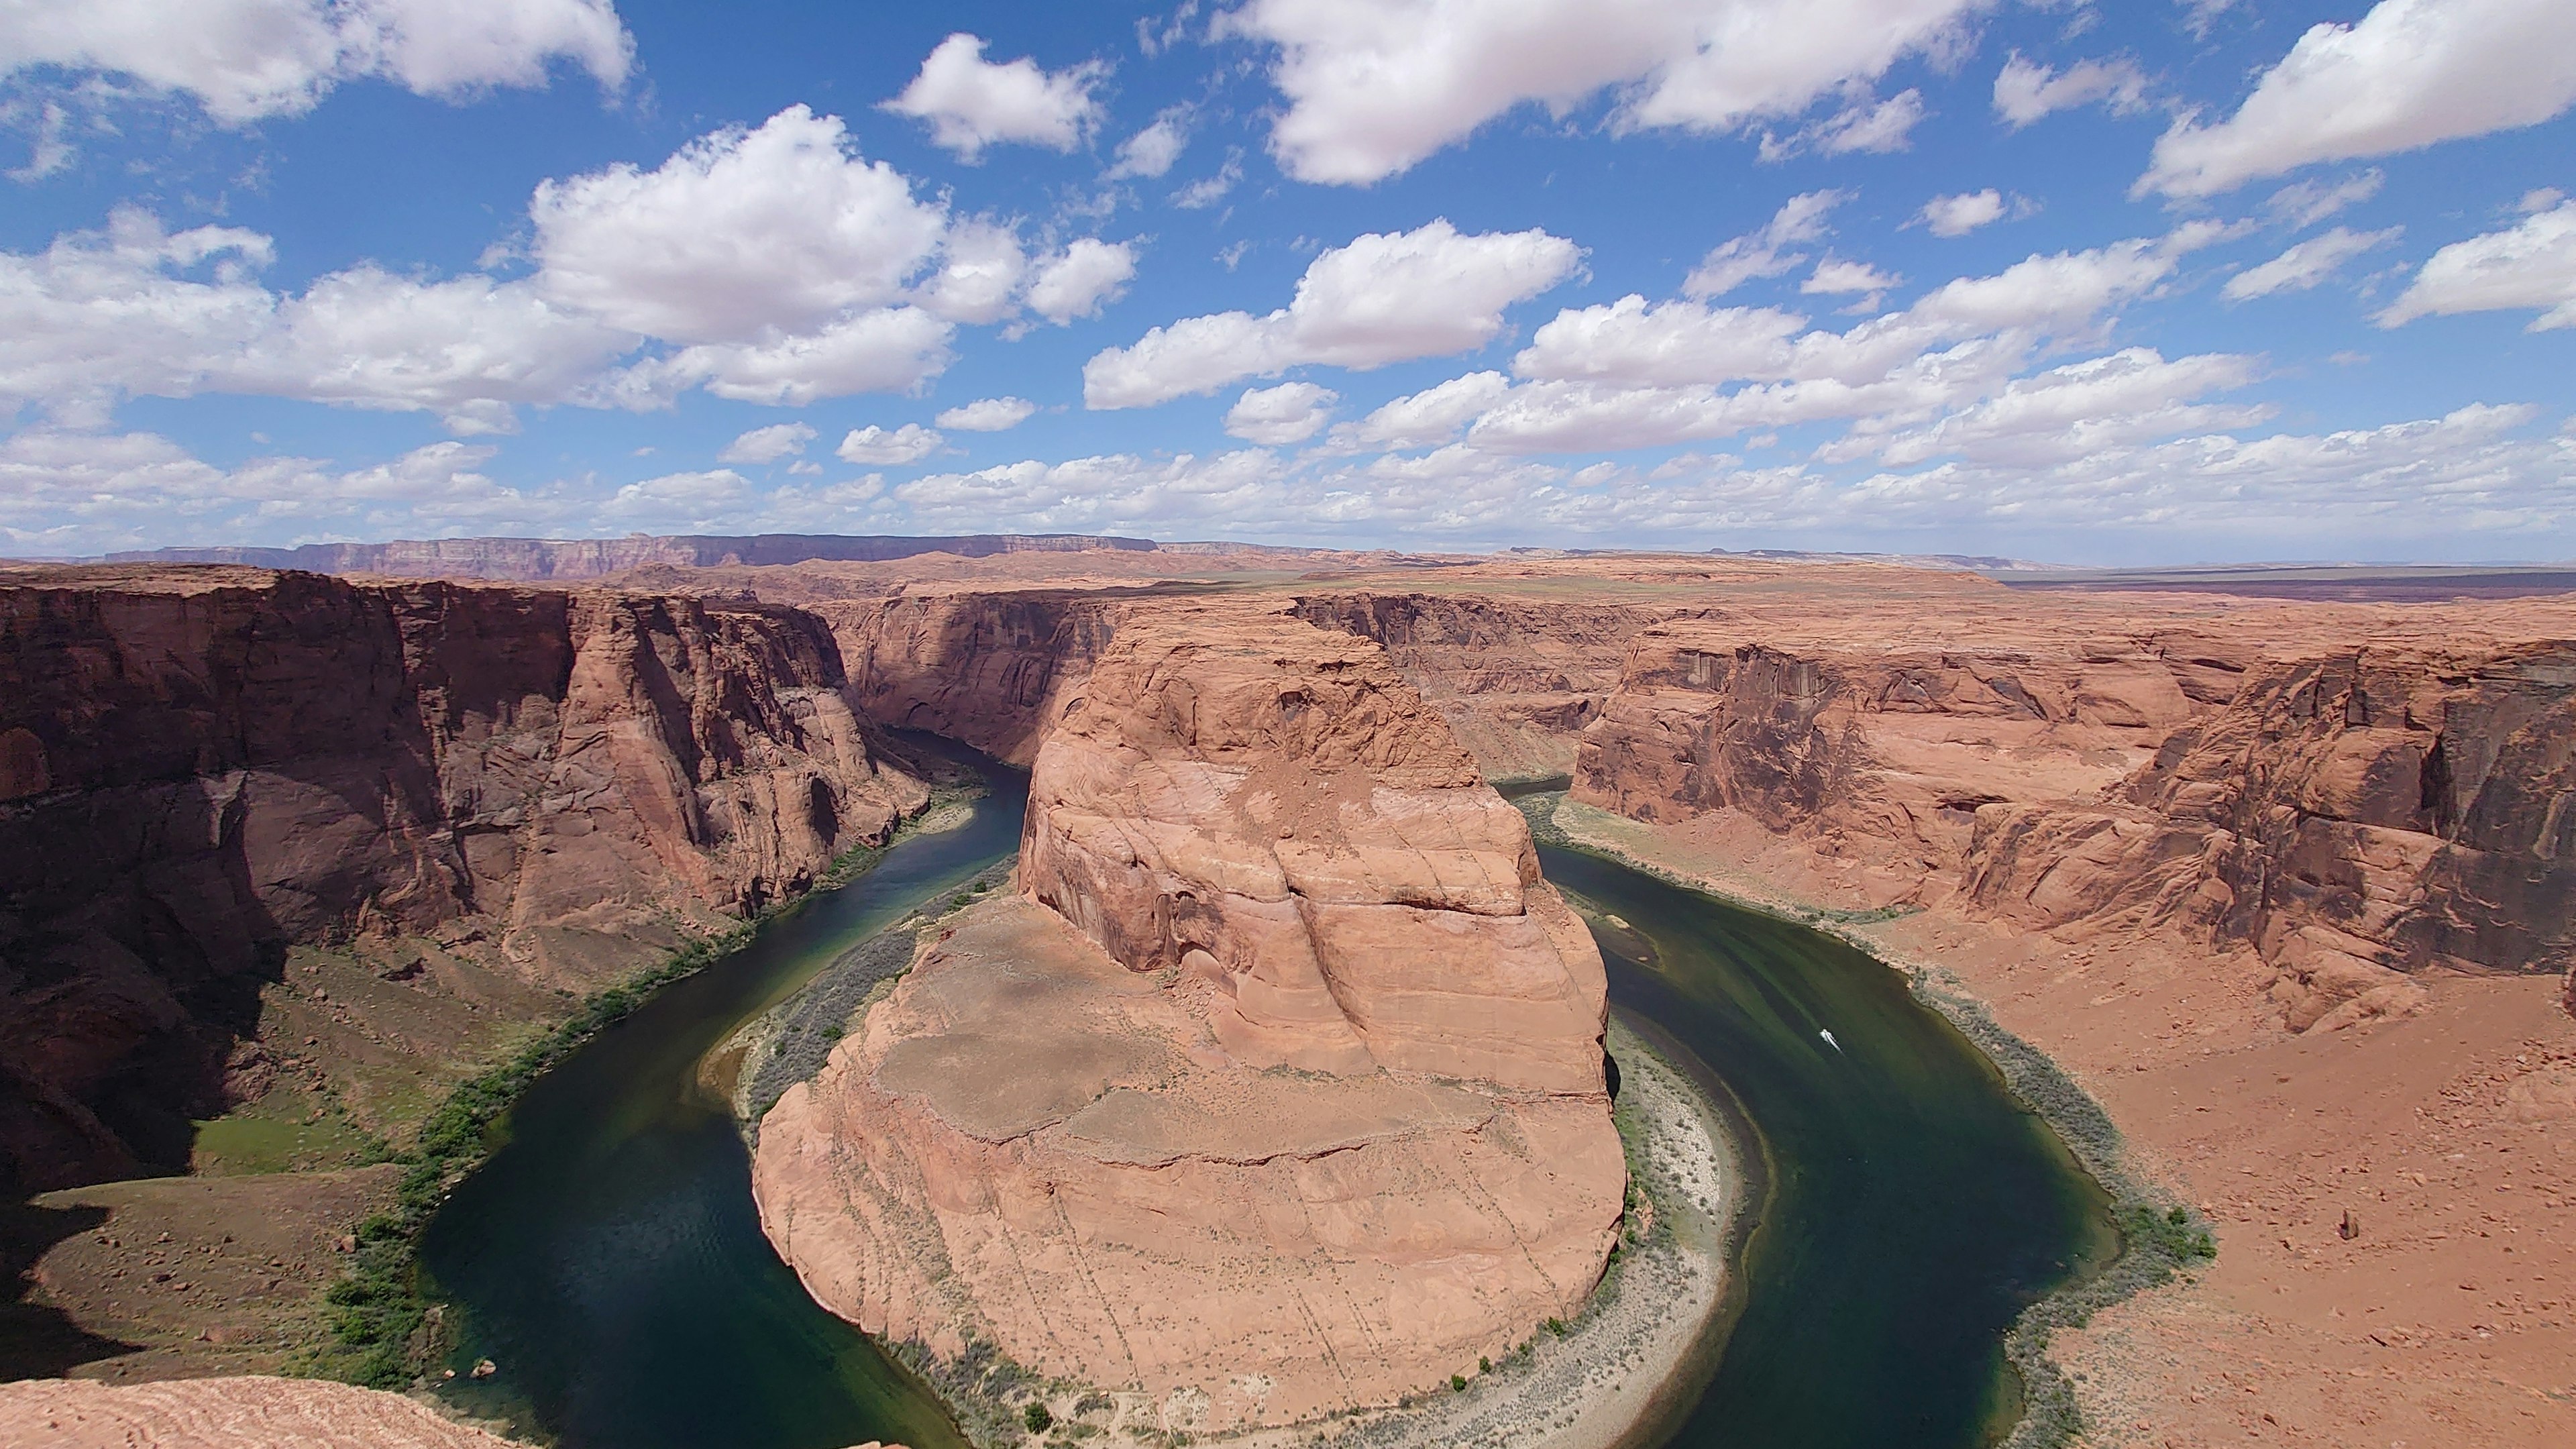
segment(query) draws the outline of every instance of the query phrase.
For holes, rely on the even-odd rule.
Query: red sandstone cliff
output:
[[[819,620],[791,610],[680,599],[444,585],[356,585],[320,576],[239,569],[26,570],[0,579],[0,1060],[0,1157],[15,1188],[49,1186],[184,1162],[188,1119],[221,1111],[228,1050],[257,1026],[257,992],[289,944],[398,932],[472,941],[545,985],[591,985],[675,943],[680,923],[742,913],[807,884],[842,849],[883,836],[923,787],[874,763],[846,702],[835,641]]]
[[[765,1228],[820,1301],[870,1330],[953,1354],[980,1338],[1041,1373],[1149,1391],[1173,1431],[1297,1423],[1431,1387],[1575,1309],[1599,1276],[1621,1212],[1625,1171],[1603,1083],[1604,971],[1588,933],[1539,876],[1526,826],[1374,645],[1244,605],[1130,604],[1036,749],[1018,895],[953,916],[888,998],[865,1013],[815,1081],[792,1088],[762,1121],[753,1174]]]

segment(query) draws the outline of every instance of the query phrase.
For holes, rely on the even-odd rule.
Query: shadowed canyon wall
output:
[[[591,987],[681,941],[685,926],[743,914],[808,884],[843,849],[884,836],[925,787],[875,761],[845,700],[835,640],[813,616],[754,604],[438,584],[362,585],[296,572],[113,568],[27,571],[0,579],[0,1083],[0,1163],[17,1191],[185,1164],[189,1120],[223,1110],[230,1056],[257,1027],[259,990],[290,945],[411,934],[479,953],[542,986]]]

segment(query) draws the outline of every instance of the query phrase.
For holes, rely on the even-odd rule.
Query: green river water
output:
[[[1545,873],[1595,914],[1616,1008],[1680,1066],[1717,1091],[1758,1148],[1748,1155],[1754,1205],[1731,1290],[1732,1331],[1705,1384],[1676,1384],[1671,1414],[1644,1442],[1701,1449],[1977,1449],[2009,1426],[2019,1398],[1999,1345],[2020,1308],[2114,1248],[2104,1195],[1967,1041],[1908,994],[1896,973],[1836,940],[1682,890],[1597,857],[1544,847]],[[500,1372],[449,1390],[461,1406],[579,1449],[831,1449],[873,1439],[944,1449],[961,1442],[934,1399],[863,1336],[813,1305],[758,1231],[745,1151],[720,1100],[698,1084],[698,1063],[739,1024],[790,993],[839,954],[1017,847],[1026,778],[1001,773],[965,829],[908,839],[853,885],[806,900],[734,955],[668,989],[539,1080],[501,1124],[507,1139],[440,1211],[422,1245],[425,1269],[463,1321],[458,1368],[488,1355]]]

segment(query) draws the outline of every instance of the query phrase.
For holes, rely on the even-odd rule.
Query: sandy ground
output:
[[[1409,1408],[1230,1436],[1198,1438],[1196,1443],[1228,1449],[1281,1449],[1324,1442],[1350,1449],[1609,1449],[1666,1403],[1676,1381],[1692,1386],[1709,1361],[1706,1342],[1725,1282],[1725,1235],[1741,1194],[1730,1142],[1695,1086],[1614,1025],[1613,1048],[1621,1064],[1623,1109],[1633,1109],[1646,1134],[1644,1185],[1668,1232],[1647,1233],[1643,1246],[1626,1246],[1607,1286],[1561,1338],[1541,1332],[1524,1355],[1509,1356],[1457,1392],[1436,1392]],[[1058,1421],[1107,1430],[1098,1443],[1163,1444],[1160,1406],[1145,1394],[1063,1394],[1048,1400]]]
[[[2412,1016],[2300,1036],[2283,1028],[2259,960],[2166,942],[2111,949],[1959,918],[1938,907],[1880,923],[1823,923],[1894,961],[1945,966],[2010,1030],[2050,1055],[2104,1105],[2125,1136],[2132,1167],[2203,1210],[2216,1224],[2222,1251],[2203,1273],[2097,1315],[2085,1331],[2061,1335],[2051,1354],[2074,1376],[2092,1442],[2102,1445],[2262,1444],[2413,1449],[2555,1449],[2576,1442],[2576,1037],[2553,978],[2427,975],[2428,1005]],[[1868,865],[1817,858],[1712,817],[1677,827],[1650,827],[1574,806],[1557,815],[1570,833],[1758,905],[1846,913],[1885,903]]]

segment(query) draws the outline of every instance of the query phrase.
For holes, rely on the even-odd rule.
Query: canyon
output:
[[[19,1192],[185,1162],[184,1133],[278,1074],[315,1007],[290,964],[327,948],[336,992],[480,992],[481,1018],[542,1019],[561,999],[804,888],[928,798],[926,774],[884,730],[927,730],[1033,771],[1017,890],[969,909],[761,1127],[754,1177],[770,1231],[820,1301],[874,1331],[957,1354],[972,1336],[1043,1372],[1178,1393],[1208,1429],[1290,1422],[1430,1384],[1583,1297],[1618,1227],[1622,1172],[1600,1067],[1600,962],[1487,780],[1571,777],[1557,824],[1590,845],[1848,934],[1892,962],[1946,975],[2103,1102],[2137,1166],[2217,1222],[2222,1254],[2208,1273],[2109,1311],[2064,1346],[2111,1441],[2345,1443],[2364,1432],[2537,1446],[2569,1434],[2576,1254],[2552,1214],[2576,1195],[2576,922],[2576,603],[2566,598],[2311,602],[2195,592],[2014,590],[1971,573],[1860,562],[1655,556],[1446,559],[1102,548],[838,559],[646,554],[574,591],[137,564],[0,576],[0,818],[8,822],[7,1153]],[[1277,1373],[1194,1377],[1199,1365],[1259,1357]],[[1463,1296],[1438,1263],[1479,1263]]]

